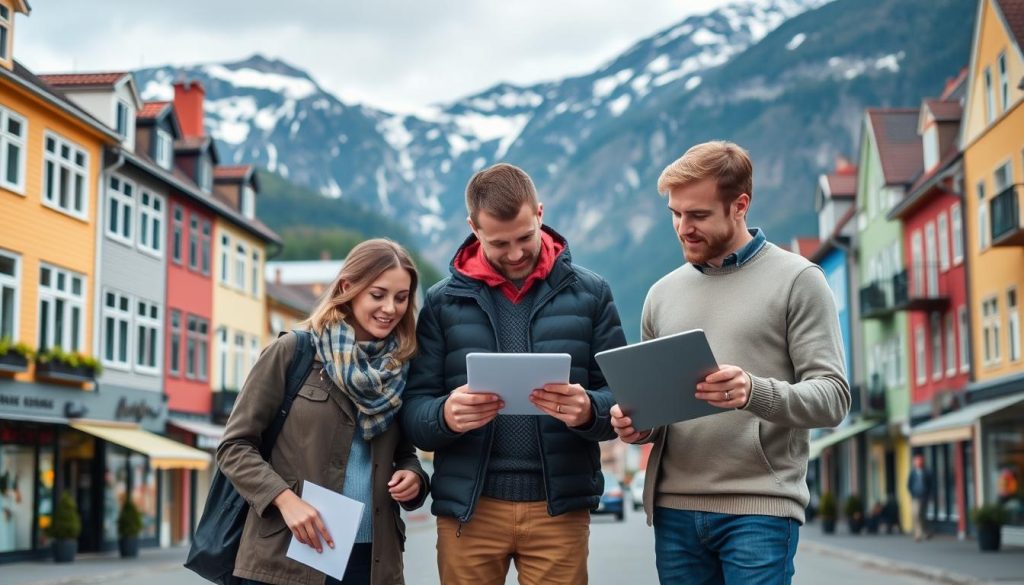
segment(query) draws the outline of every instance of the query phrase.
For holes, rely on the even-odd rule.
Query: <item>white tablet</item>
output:
[[[565,384],[569,381],[571,358],[570,354],[554,353],[482,353],[474,352],[466,355],[467,381],[470,392],[491,392],[499,395],[505,403],[505,408],[499,412],[503,415],[539,415],[546,414],[531,403],[528,398],[532,391],[550,383]]]
[[[719,369],[703,330],[697,329],[597,353],[595,357],[620,408],[632,419],[634,429],[644,430],[726,411],[695,397],[696,385]]]

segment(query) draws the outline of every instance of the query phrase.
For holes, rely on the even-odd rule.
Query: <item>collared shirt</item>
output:
[[[764,246],[767,242],[766,236],[763,230],[759,228],[755,228],[747,230],[753,239],[741,248],[725,257],[720,267],[741,266],[747,262],[757,254]],[[698,269],[702,269],[704,265],[695,265]]]

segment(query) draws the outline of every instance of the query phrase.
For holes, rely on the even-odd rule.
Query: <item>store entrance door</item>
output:
[[[104,460],[101,442],[86,434],[73,431],[63,434],[61,452],[62,456],[63,488],[71,494],[76,503],[81,520],[82,529],[78,544],[80,552],[94,552],[101,551],[103,546],[103,499],[104,485],[103,478]]]

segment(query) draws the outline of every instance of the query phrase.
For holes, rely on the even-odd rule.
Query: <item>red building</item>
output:
[[[925,99],[920,110],[918,129],[923,145],[924,167],[903,201],[890,212],[889,217],[903,222],[905,268],[896,293],[908,310],[908,333],[910,353],[911,423],[915,426],[962,406],[970,376],[969,319],[962,194],[962,163],[958,143],[964,79],[962,75],[949,83],[940,99]],[[963,443],[945,442],[940,438],[923,440],[912,435],[911,444],[926,460],[926,467],[934,474],[936,489],[927,508],[928,517],[942,529],[963,534],[966,529],[966,518],[962,511],[970,508],[965,488],[966,476],[965,461],[971,461]]]

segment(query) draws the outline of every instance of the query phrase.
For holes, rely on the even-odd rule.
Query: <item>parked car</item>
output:
[[[633,508],[636,511],[643,509],[643,494],[645,479],[645,470],[639,470],[633,477],[630,486],[630,491]]]
[[[609,472],[603,472],[604,480],[604,491],[601,496],[598,508],[591,513],[596,514],[614,514],[617,521],[622,521],[624,518],[624,494],[623,485],[616,476]]]

